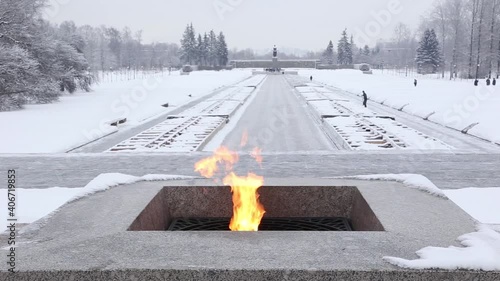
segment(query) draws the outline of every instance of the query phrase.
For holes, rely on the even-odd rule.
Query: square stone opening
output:
[[[260,200],[266,211],[263,221],[276,219],[280,221],[284,219],[293,221],[325,219],[344,220],[348,222],[349,227],[348,231],[384,231],[384,228],[360,192],[356,187],[316,187],[264,186],[259,189]],[[189,186],[181,186],[177,187],[164,187],[142,211],[129,227],[128,231],[168,231],[173,222],[180,220],[226,220],[228,225],[232,214],[233,203],[230,187],[222,186],[205,187]],[[290,231],[299,229],[288,229],[278,229],[284,231]]]

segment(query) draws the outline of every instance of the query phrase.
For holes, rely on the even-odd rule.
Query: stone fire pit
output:
[[[23,235],[18,250],[18,275],[0,274],[0,280],[133,280],[383,280],[479,280],[500,280],[499,273],[490,272],[405,270],[387,263],[381,258],[388,256],[416,259],[415,251],[428,246],[446,247],[453,244],[457,237],[476,230],[472,219],[452,202],[393,182],[373,182],[349,180],[314,179],[266,179],[265,185],[259,189],[260,199],[266,209],[265,217],[282,218],[327,217],[342,217],[348,220],[354,231],[270,231],[248,232],[210,231],[166,231],[173,220],[180,218],[230,218],[232,206],[229,187],[214,186],[211,180],[193,180],[141,183],[116,187],[66,205],[40,229]]]

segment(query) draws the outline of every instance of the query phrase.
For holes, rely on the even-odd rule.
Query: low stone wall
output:
[[[326,70],[330,70],[347,69],[354,69],[354,65],[325,65],[321,64],[316,66],[317,69]]]
[[[273,68],[273,60],[256,60],[240,61],[236,60],[229,63],[235,68]],[[278,60],[277,65],[278,68],[316,68],[317,60]]]

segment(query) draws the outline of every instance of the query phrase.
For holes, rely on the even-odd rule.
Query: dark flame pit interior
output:
[[[349,221],[345,218],[268,218],[264,217],[259,226],[259,231],[352,231]],[[229,231],[230,218],[190,218],[186,219],[174,219],[167,230],[170,231]]]
[[[295,187],[281,186],[264,186],[259,189],[259,199],[264,206],[266,213],[259,229],[261,231],[384,231],[384,228],[362,195],[356,187],[300,186]],[[190,186],[172,187],[163,188],[143,210],[130,226],[128,231],[228,231],[233,206],[230,187],[222,186],[204,187]]]

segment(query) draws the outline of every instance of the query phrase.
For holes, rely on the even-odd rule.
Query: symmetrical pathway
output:
[[[333,146],[326,138],[324,134],[319,127],[310,116],[306,108],[305,104],[301,103],[298,98],[294,93],[294,89],[286,82],[282,75],[269,75],[252,103],[246,110],[234,129],[225,139],[223,143],[224,145],[237,150],[240,146],[242,137],[246,132],[248,136],[248,144],[251,146],[259,146],[263,151],[272,152],[320,151],[329,151],[334,150]]]

